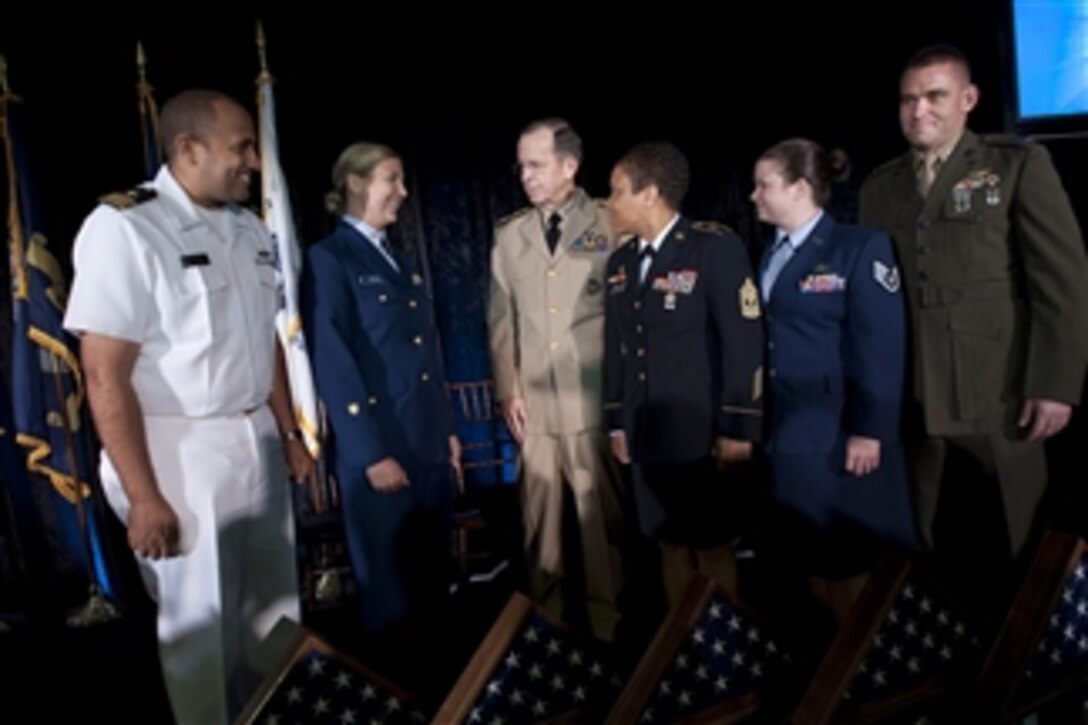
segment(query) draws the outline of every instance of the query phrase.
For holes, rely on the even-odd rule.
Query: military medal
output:
[[[971,198],[972,190],[971,186],[961,181],[954,186],[953,191],[953,203],[954,209],[957,214],[961,214],[970,211],[971,207]]]
[[[694,290],[698,276],[698,272],[694,270],[685,269],[675,273],[674,282],[675,287],[681,294],[690,295]],[[670,272],[670,277],[674,274]]]
[[[676,293],[671,290],[665,294],[664,299],[664,309],[668,311],[673,311],[676,307]]]
[[[995,174],[990,174],[985,178],[986,188],[986,203],[990,206],[996,206],[1000,205],[1001,201],[1000,189],[998,185],[1000,181],[999,177]]]
[[[803,294],[820,293],[830,293],[841,292],[846,289],[846,279],[840,275],[829,272],[815,274],[810,274],[799,282],[799,289]]]
[[[571,251],[600,252],[608,252],[608,238],[599,232],[587,231],[585,234],[575,240],[570,246]]]
[[[618,269],[617,273],[607,278],[606,282],[610,289],[610,294],[621,294],[626,288],[627,278],[624,266],[621,265]]]

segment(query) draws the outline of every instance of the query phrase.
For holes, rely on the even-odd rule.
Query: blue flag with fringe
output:
[[[22,462],[5,478],[34,587],[50,595],[44,609],[69,608],[90,596],[92,600],[113,596],[113,587],[91,489],[93,439],[88,428],[84,382],[74,340],[62,327],[67,288],[60,265],[49,249],[33,194],[15,108],[18,98],[5,90],[0,105],[0,127],[5,151],[8,200],[9,267],[12,290],[11,430],[5,432]],[[72,625],[94,623],[71,620]]]

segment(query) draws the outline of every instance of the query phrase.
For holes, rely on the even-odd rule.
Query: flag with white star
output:
[[[428,721],[420,707],[398,688],[350,658],[337,652],[315,635],[305,633],[300,644],[294,649],[289,663],[269,679],[250,703],[237,722],[246,725],[295,725],[299,723],[318,725],[356,725],[424,723]]]
[[[1046,627],[1025,673],[1025,679],[1040,682],[1050,682],[1085,668],[1088,664],[1088,552],[1081,555],[1061,590],[1061,594],[1046,621]]]
[[[943,680],[952,675],[964,654],[973,650],[967,625],[923,577],[910,577],[900,590],[858,666],[843,696],[844,707],[913,688],[928,680]]]
[[[849,617],[836,636],[794,714],[794,723],[825,722],[832,712],[838,717],[868,722],[922,708],[947,691],[949,685],[978,670],[978,642],[955,604],[918,568],[907,559],[888,556],[877,565],[850,612]]]
[[[592,709],[605,710],[619,690],[620,684],[611,665],[592,642],[584,641],[521,594],[515,593],[479,648],[436,716],[436,722],[505,725],[550,721],[558,717],[571,717]]]
[[[984,667],[979,688],[983,699],[992,704],[997,716],[1009,719],[1081,687],[1088,678],[1088,542],[1069,534],[1053,532],[1045,536]]]
[[[755,617],[708,580],[700,578],[691,584],[683,600],[666,619],[611,713],[608,722],[670,723],[695,718],[701,721],[721,721],[756,711],[766,690],[790,664],[790,658],[771,633],[758,623]]]

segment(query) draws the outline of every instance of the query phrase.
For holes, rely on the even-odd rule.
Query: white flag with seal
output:
[[[306,446],[315,459],[319,458],[321,446],[317,398],[298,306],[298,278],[301,268],[301,255],[294,226],[289,196],[279,159],[272,80],[268,72],[263,72],[258,80],[259,130],[262,183],[262,204],[263,216],[273,241],[277,260],[277,277],[279,308],[276,317],[277,330],[284,351],[296,422],[303,435]]]

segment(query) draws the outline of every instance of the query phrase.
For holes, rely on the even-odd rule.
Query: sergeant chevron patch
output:
[[[899,291],[900,281],[898,270],[895,266],[888,266],[878,260],[874,260],[873,265],[873,274],[874,280],[888,292],[893,294]]]

